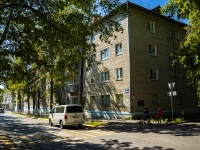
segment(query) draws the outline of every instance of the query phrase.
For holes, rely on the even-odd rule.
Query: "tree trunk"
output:
[[[40,89],[38,89],[37,94],[38,94],[37,97],[38,98],[37,105],[38,103],[37,108],[39,111],[40,107]]]
[[[84,67],[84,63],[82,60],[80,63],[80,81],[79,86],[80,86],[79,90],[80,96],[79,94],[80,103],[84,109],[83,95],[83,76],[84,78],[83,73]]]
[[[35,90],[33,92],[33,114],[35,114],[35,103],[36,101]]]
[[[50,112],[52,109],[52,107],[53,103],[52,105],[53,101],[53,84],[52,75],[51,75],[50,88]]]
[[[30,114],[30,89],[28,87],[28,90],[27,100],[28,104],[28,114]]]

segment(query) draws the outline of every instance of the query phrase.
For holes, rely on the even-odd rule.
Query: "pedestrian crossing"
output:
[[[88,130],[70,130],[62,129],[64,130],[56,131],[48,130],[48,131],[43,133],[39,132],[34,134],[24,135],[19,134],[21,135],[14,134],[16,135],[6,134],[0,134],[0,149],[11,149],[27,145],[34,145],[40,143],[54,142],[63,141],[78,140],[82,140],[91,138],[95,138],[100,137],[112,135],[118,133],[114,131],[103,131],[98,129]]]

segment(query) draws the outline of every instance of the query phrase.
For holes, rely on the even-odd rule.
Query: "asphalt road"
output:
[[[7,111],[6,114],[0,113],[0,149],[6,150],[13,149],[19,150],[23,149],[32,150],[96,150],[110,150],[114,149],[121,150],[200,150],[200,122],[190,122],[178,125],[162,124],[152,123],[148,129],[137,128],[137,121],[127,120],[102,120],[108,122],[105,126],[102,126],[98,128],[92,128],[84,125],[82,129],[80,129],[74,126],[69,126],[64,129],[60,129],[59,127],[50,127],[48,124],[48,120],[40,119],[34,119],[22,117],[11,113]]]

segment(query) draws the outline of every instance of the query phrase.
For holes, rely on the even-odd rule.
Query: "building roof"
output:
[[[188,25],[184,23],[173,19],[172,20],[171,16],[166,16],[162,14],[161,13],[160,8],[162,7],[158,6],[152,9],[148,9],[137,4],[130,2],[126,2],[124,3],[120,6],[126,8],[126,10],[130,8],[130,7],[146,12],[161,18],[165,19],[169,21],[172,21],[174,23],[179,24],[183,26],[187,26]],[[116,9],[115,11],[114,9],[110,14],[106,15],[105,18],[109,18],[117,13]]]
[[[161,13],[160,8],[162,7],[158,6],[152,9],[148,9],[136,4],[132,3],[133,2],[128,2],[128,7],[132,7],[138,9],[142,10],[140,11],[146,11],[144,12],[150,13],[157,16],[158,17],[160,17],[169,21],[171,21],[178,24],[185,26],[187,26],[187,24],[181,22],[173,19],[172,20],[171,16],[166,16],[162,14]],[[126,3],[125,3],[121,5],[127,5],[127,1]]]

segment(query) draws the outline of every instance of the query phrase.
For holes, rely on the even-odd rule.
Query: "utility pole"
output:
[[[173,90],[175,83],[173,82],[169,83],[168,82],[168,86],[170,90],[170,92],[168,92],[168,94],[171,98],[171,104],[172,118],[172,122],[173,120],[173,96],[176,96],[176,91],[173,91]]]

